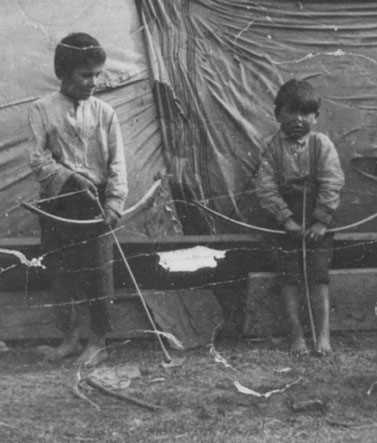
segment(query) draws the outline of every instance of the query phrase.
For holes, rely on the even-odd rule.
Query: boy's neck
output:
[[[61,88],[59,92],[67,99],[71,102],[72,102],[75,108],[75,109],[80,106],[80,104],[89,99],[78,99],[68,94],[65,90]]]
[[[291,138],[280,129],[280,133],[283,139],[288,141],[292,143],[301,145],[305,144],[308,138],[311,133],[311,131],[308,132],[308,133],[301,137],[296,139]]]

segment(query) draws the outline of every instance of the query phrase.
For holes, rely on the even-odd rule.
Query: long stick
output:
[[[41,203],[48,202],[59,199],[64,198],[70,196],[76,195],[82,193],[87,192],[86,188],[82,190],[74,191],[61,194],[55,195],[51,197],[41,199],[35,202],[29,202],[32,203]]]
[[[306,217],[307,195],[307,188],[306,183],[304,183],[303,198],[303,203],[302,226],[302,249],[303,271],[304,285],[305,291],[305,295],[309,317],[310,324],[313,342],[315,347],[317,342],[316,337],[316,333],[311,302],[310,290],[309,285],[308,277],[307,260],[307,252],[306,237],[305,233],[306,229]]]
[[[161,338],[154,320],[148,307],[146,303],[136,279],[128,262],[118,239],[113,229],[109,225],[110,232],[120,255],[125,266],[130,276],[137,293],[140,299],[147,316],[154,331],[156,336],[164,355],[166,361],[171,363],[172,359]],[[98,198],[96,198],[97,204],[104,218],[105,218],[105,212]]]

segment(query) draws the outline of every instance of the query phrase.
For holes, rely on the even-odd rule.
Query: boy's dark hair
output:
[[[56,76],[60,79],[66,76],[68,76],[78,67],[105,63],[106,57],[106,53],[97,40],[88,34],[84,33],[71,33],[61,40],[55,49],[54,66]]]
[[[316,114],[318,117],[321,99],[313,87],[308,81],[304,80],[291,79],[281,86],[274,101],[275,107],[275,116],[278,116],[283,106],[294,112],[302,112],[304,115],[312,113]]]

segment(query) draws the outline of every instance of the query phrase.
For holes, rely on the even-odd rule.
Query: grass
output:
[[[164,369],[161,365],[162,355],[154,342],[136,342],[125,345],[113,344],[110,360],[106,363],[111,369],[122,368],[126,364],[139,365],[141,377],[134,379],[126,392],[162,407],[160,412],[152,412],[127,402],[103,395],[96,390],[86,389],[86,394],[102,408],[98,411],[86,402],[73,396],[71,388],[76,368],[72,359],[59,364],[40,361],[32,347],[13,347],[11,352],[0,354],[0,411],[0,442],[8,442],[213,442],[369,442],[376,441],[377,424],[376,391],[368,397],[366,393],[371,383],[377,380],[377,355],[375,334],[348,333],[334,337],[335,352],[331,357],[322,359],[312,356],[298,361],[287,354],[285,341],[256,343],[250,340],[224,341],[217,342],[217,349],[237,371],[227,369],[209,356],[207,348],[187,352],[184,364],[178,368]],[[301,376],[303,381],[283,393],[274,395],[266,400],[238,393],[232,383],[236,379],[253,390],[263,391],[282,386]],[[322,409],[315,408],[294,412],[291,404],[308,400],[319,400],[326,406]],[[280,371],[285,368],[291,368],[288,372]]]

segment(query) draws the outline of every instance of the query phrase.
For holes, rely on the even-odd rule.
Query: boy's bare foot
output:
[[[304,338],[300,337],[297,338],[292,340],[292,342],[290,348],[290,352],[293,356],[300,357],[304,356],[309,354],[309,349],[308,349]]]
[[[37,347],[37,351],[42,354],[45,359],[49,361],[58,361],[67,357],[79,354],[82,349],[80,343],[71,343],[63,342],[61,345],[55,348],[55,347],[45,345]]]
[[[317,342],[316,349],[316,353],[321,356],[323,356],[328,355],[332,353],[332,350],[329,338],[327,337],[319,337]]]
[[[79,356],[78,362],[88,368],[93,367],[106,360],[109,356],[107,351],[105,347],[94,344],[88,344],[83,353]]]

